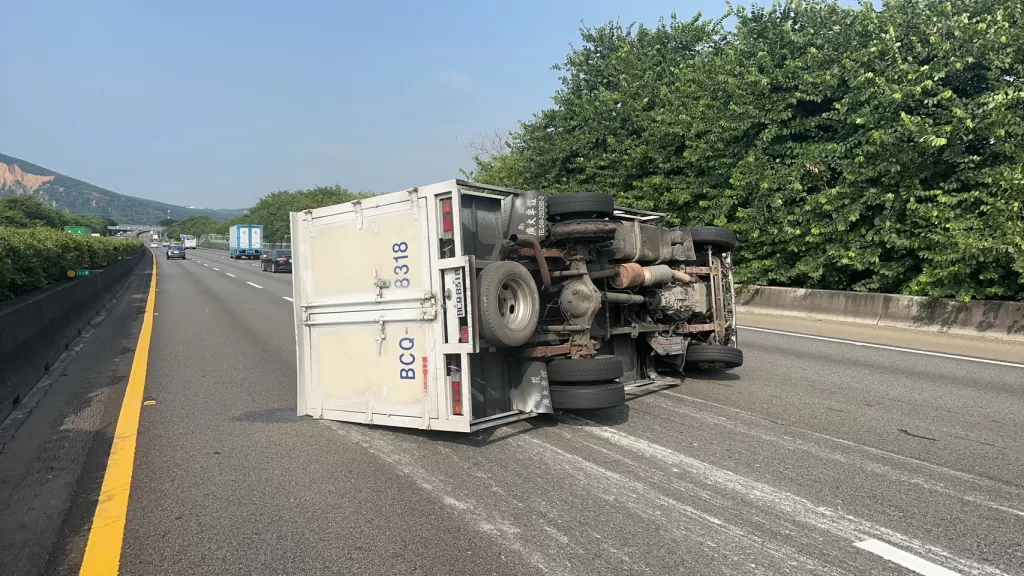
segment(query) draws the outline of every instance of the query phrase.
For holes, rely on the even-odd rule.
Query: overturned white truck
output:
[[[467,432],[557,410],[601,409],[624,404],[627,389],[680,380],[683,370],[693,367],[734,368],[744,361],[737,339],[731,257],[737,239],[731,231],[715,227],[666,229],[663,214],[615,207],[611,196],[598,193],[547,195],[543,192],[511,190],[457,179],[348,203],[291,214],[294,319],[297,339],[298,413],[324,419],[405,427]]]

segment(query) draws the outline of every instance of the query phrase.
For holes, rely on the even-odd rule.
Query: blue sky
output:
[[[628,2],[597,0],[482,2],[443,0],[424,2],[261,1],[9,1],[0,12],[0,151],[118,192],[180,204],[218,208],[245,207],[272,190],[336,184],[355,190],[390,191],[452,178],[471,164],[463,143],[481,132],[516,128],[517,122],[548,106],[559,81],[550,66],[563,60],[572,43],[579,44],[578,27],[615,19],[652,24],[673,10],[686,19],[699,10],[710,18],[724,13],[724,0],[704,0],[682,4],[659,0]]]

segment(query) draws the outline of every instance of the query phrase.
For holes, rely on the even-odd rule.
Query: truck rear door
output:
[[[292,214],[293,286],[297,334],[299,414],[335,420],[423,428],[439,416],[435,380],[438,369],[432,362],[438,356],[438,306],[432,284],[430,219],[427,199],[413,191],[382,195],[357,202]]]

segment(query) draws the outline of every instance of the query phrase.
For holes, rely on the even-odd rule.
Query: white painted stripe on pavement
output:
[[[205,264],[204,262],[204,266],[209,267],[209,264]]]
[[[294,302],[292,298],[291,297],[283,296],[282,298],[290,302]]]
[[[784,335],[818,340],[839,343],[917,354],[998,365],[1024,369],[1024,364],[957,355],[885,345],[835,338],[812,335],[779,330],[745,326],[738,326],[745,330],[750,330]]]
[[[218,268],[214,267],[213,270],[218,271],[220,271]]]
[[[227,275],[231,277],[236,277],[236,276],[230,273],[224,273]]]
[[[248,282],[248,280],[246,283],[252,286],[257,288],[262,289],[263,287],[252,282]]]
[[[957,573],[932,563],[875,539],[870,539],[856,544],[857,547],[863,549],[924,576],[960,576]]]

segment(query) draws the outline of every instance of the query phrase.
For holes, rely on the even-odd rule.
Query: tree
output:
[[[582,30],[583,46],[573,49],[559,68],[564,74],[552,108],[541,112],[511,135],[508,153],[475,157],[473,177],[486,182],[555,191],[600,190],[613,192],[621,204],[668,212],[679,225],[714,224],[732,227],[741,236],[738,276],[745,282],[824,288],[884,291],[963,298],[1024,298],[1024,173],[1024,21],[1021,4],[1013,0],[889,0],[877,11],[868,2],[853,8],[823,0],[793,1],[730,10],[736,28],[727,31],[720,20],[670,18],[653,28],[607,25]]]
[[[290,212],[299,212],[310,209],[338,204],[369,196],[369,193],[354,193],[336,185],[334,186],[319,186],[306,190],[279,190],[263,196],[245,215],[236,218],[221,227],[223,234],[231,224],[262,224],[264,241],[272,243],[287,242],[290,231]]]
[[[207,234],[217,233],[219,226],[212,218],[205,216],[190,216],[184,220],[173,224],[164,229],[164,235],[171,238],[177,238],[182,234],[198,237]]]

